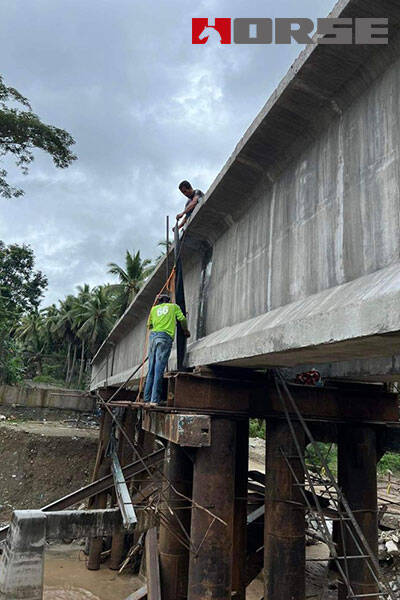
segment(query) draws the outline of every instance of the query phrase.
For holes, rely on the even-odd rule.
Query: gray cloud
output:
[[[94,285],[110,280],[106,266],[111,261],[122,263],[126,249],[141,249],[144,256],[154,257],[158,254],[157,242],[164,237],[166,213],[173,218],[184,202],[176,186],[183,177],[206,190],[246,129],[279,82],[301,49],[297,46],[196,46],[191,44],[191,18],[213,16],[317,17],[327,15],[334,0],[303,0],[300,8],[295,0],[255,0],[245,3],[235,0],[203,0],[194,4],[179,0],[146,2],[135,0],[4,0],[0,5],[0,49],[5,80],[29,98],[35,111],[46,121],[67,129],[75,138],[79,160],[66,171],[57,171],[47,157],[38,155],[27,178],[11,167],[10,178],[25,189],[25,197],[14,200],[0,200],[0,238],[7,242],[26,242],[32,246],[37,257],[37,266],[49,276],[49,287],[45,302],[55,301],[85,281]]]

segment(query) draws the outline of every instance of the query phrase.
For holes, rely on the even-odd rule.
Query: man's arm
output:
[[[151,310],[147,321],[147,327],[149,330],[153,328],[152,319],[152,317]]]
[[[182,212],[178,214],[176,218],[179,219],[186,215],[192,210],[193,210],[198,203],[199,197],[200,196],[195,196],[190,202],[184,209]]]
[[[189,213],[191,211],[192,211],[199,202],[199,201],[202,196],[199,192],[198,194],[197,192],[187,206],[185,206],[184,210],[176,216],[177,221],[178,220]]]
[[[190,338],[190,332],[188,328],[187,320],[181,309],[178,305],[175,305],[175,314],[176,318],[180,323],[185,336]]]

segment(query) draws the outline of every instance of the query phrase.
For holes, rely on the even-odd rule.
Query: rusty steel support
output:
[[[246,591],[247,525],[247,502],[248,480],[249,440],[249,421],[246,419],[237,423],[236,447],[235,460],[235,507],[234,511],[233,538],[232,589],[236,593],[235,597],[238,600],[245,600]]]
[[[376,557],[378,553],[378,525],[377,514],[378,510],[377,493],[377,465],[376,432],[372,427],[358,424],[340,425],[338,443],[338,474],[339,484],[370,547]],[[355,595],[373,595],[378,593],[378,586],[368,566],[369,561],[362,559],[352,559],[347,561],[348,575],[349,582]],[[341,552],[349,556],[359,555],[360,551],[350,533],[346,532],[341,544]],[[347,585],[340,584],[338,598],[343,600],[348,597]]]
[[[105,457],[106,448],[110,437],[112,425],[112,416],[106,411],[103,418],[103,425],[101,429],[101,436],[99,440],[99,444],[100,448],[98,456],[98,466],[96,475],[101,478],[109,474],[110,470],[110,459]],[[103,537],[95,537],[90,540],[89,549],[89,554],[87,564],[87,568],[90,570],[98,570],[100,567],[100,557],[103,547]],[[89,500],[89,508],[104,509],[107,507],[108,491],[104,491]]]
[[[163,600],[182,600],[187,599],[189,551],[174,533],[178,534],[181,538],[185,538],[185,532],[190,536],[190,502],[179,496],[179,492],[189,498],[191,498],[193,466],[192,461],[186,450],[169,441],[166,451],[164,467],[165,482],[163,484],[165,500],[162,510],[169,523],[160,522],[159,547],[161,579]],[[168,510],[172,508],[173,514]],[[186,544],[190,543],[186,538]]]
[[[232,578],[233,518],[234,513],[235,467],[236,421],[224,418],[213,418],[211,424],[211,446],[197,449],[195,458],[193,476],[193,501],[191,529],[191,542],[194,550],[190,553],[189,570],[188,600],[227,600],[231,600]],[[199,507],[204,507],[224,521],[224,523],[214,519],[212,515]]]
[[[288,423],[283,420],[269,419],[266,424],[266,481],[265,504],[264,559],[265,600],[305,600],[305,514],[303,497],[300,488],[296,483],[296,478],[300,484],[304,482],[304,474],[295,443]],[[294,423],[295,433],[302,453],[305,448],[304,432],[298,424]]]
[[[112,570],[118,570],[122,561],[125,542],[125,531],[123,530],[113,534],[112,538],[110,559],[109,568]],[[120,466],[123,467],[128,461],[125,462],[125,448],[128,444],[123,435],[119,437],[118,457],[120,461]],[[131,411],[124,410],[123,426],[126,428],[128,415],[131,416]],[[114,486],[115,484],[115,476],[114,478]]]
[[[154,435],[145,431],[140,428],[136,445],[141,456],[144,457],[153,452],[153,450],[156,446],[156,439]],[[140,511],[138,515],[138,523],[133,535],[133,543],[136,544],[140,537],[141,533],[156,525],[153,513],[150,514],[146,511]],[[132,480],[131,491],[131,496],[146,488],[149,484],[152,477],[146,472],[139,475],[139,477]]]
[[[193,447],[210,446],[210,417],[206,415],[196,414],[170,414],[163,412],[155,411],[145,411],[143,416],[142,427],[145,431],[149,432],[157,436],[181,446]]]

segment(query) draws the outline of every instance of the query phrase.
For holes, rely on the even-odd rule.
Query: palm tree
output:
[[[110,286],[99,286],[94,288],[88,297],[79,308],[80,313],[80,317],[82,324],[76,333],[82,338],[84,337],[87,341],[90,351],[94,354],[107,336],[113,324],[112,316],[110,313]]]
[[[139,291],[144,282],[152,270],[149,266],[152,260],[146,259],[141,260],[140,251],[133,255],[127,250],[125,260],[125,268],[113,263],[108,263],[109,273],[117,276],[120,282],[113,287],[118,291],[117,298],[118,309],[119,315],[123,314],[134,298]]]
[[[72,375],[73,365],[71,362],[71,350],[72,346],[76,340],[74,323],[72,311],[75,300],[74,296],[69,295],[62,301],[60,301],[60,307],[57,321],[54,326],[54,332],[57,332],[60,337],[66,341],[67,345],[67,351],[65,373],[66,371],[65,382],[68,383]],[[76,359],[76,346],[74,352]]]
[[[78,286],[78,295],[75,300],[72,310],[72,315],[74,323],[74,329],[81,343],[81,352],[78,382],[78,387],[80,387],[83,375],[85,360],[85,356],[87,337],[81,329],[85,322],[86,304],[90,299],[91,295],[90,287],[87,283],[82,286]]]
[[[46,345],[44,321],[43,315],[37,310],[23,316],[16,330],[16,338],[25,344],[24,345],[27,351],[31,356],[29,361],[37,364],[37,374],[41,376],[43,367],[42,363],[43,353]]]
[[[168,252],[171,245],[170,241],[168,244],[166,240],[163,240],[158,243],[158,244],[162,249],[160,253],[156,259],[155,260],[156,265],[160,260],[164,258],[167,253],[167,249],[168,250]]]
[[[42,315],[43,319],[43,334],[46,340],[46,345],[49,350],[58,340],[55,334],[55,330],[59,320],[59,311],[55,304],[53,304],[45,308],[40,311]]]

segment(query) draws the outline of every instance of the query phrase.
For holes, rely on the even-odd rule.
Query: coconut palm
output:
[[[87,309],[86,305],[88,301],[90,301],[91,294],[90,287],[87,283],[82,286],[78,286],[78,295],[75,299],[75,301],[71,310],[76,334],[80,341],[81,349],[80,363],[78,381],[78,388],[81,384],[83,375],[85,360],[85,355],[87,344],[87,336],[82,328],[85,322],[85,316],[87,313]]]
[[[57,336],[55,332],[57,325],[59,321],[59,311],[55,304],[53,304],[45,308],[40,311],[42,315],[43,321],[43,334],[46,340],[46,345],[48,349],[55,345],[59,341]]]
[[[46,339],[43,315],[37,310],[23,316],[16,330],[16,338],[22,342],[30,356],[29,361],[30,362],[36,363],[38,376],[42,374],[43,355],[46,345]]]
[[[72,310],[74,306],[75,299],[73,295],[69,295],[62,301],[60,301],[60,306],[58,315],[58,319],[54,327],[54,332],[64,339],[67,345],[67,352],[65,370],[65,381],[67,384],[70,380],[72,374],[74,359],[71,363],[71,350],[76,340],[74,319],[73,318]],[[74,355],[76,359],[76,347],[74,347]]]
[[[140,250],[133,254],[127,251],[125,258],[125,266],[124,268],[114,263],[108,263],[109,273],[117,276],[119,280],[118,284],[112,286],[117,292],[116,302],[119,315],[123,314],[139,291],[144,282],[152,270],[149,266],[152,260],[146,259],[141,259]]]
[[[110,286],[99,286],[94,288],[88,297],[79,308],[79,318],[82,323],[76,334],[85,338],[89,346],[91,353],[95,353],[108,334],[113,324],[113,319],[110,313]]]

